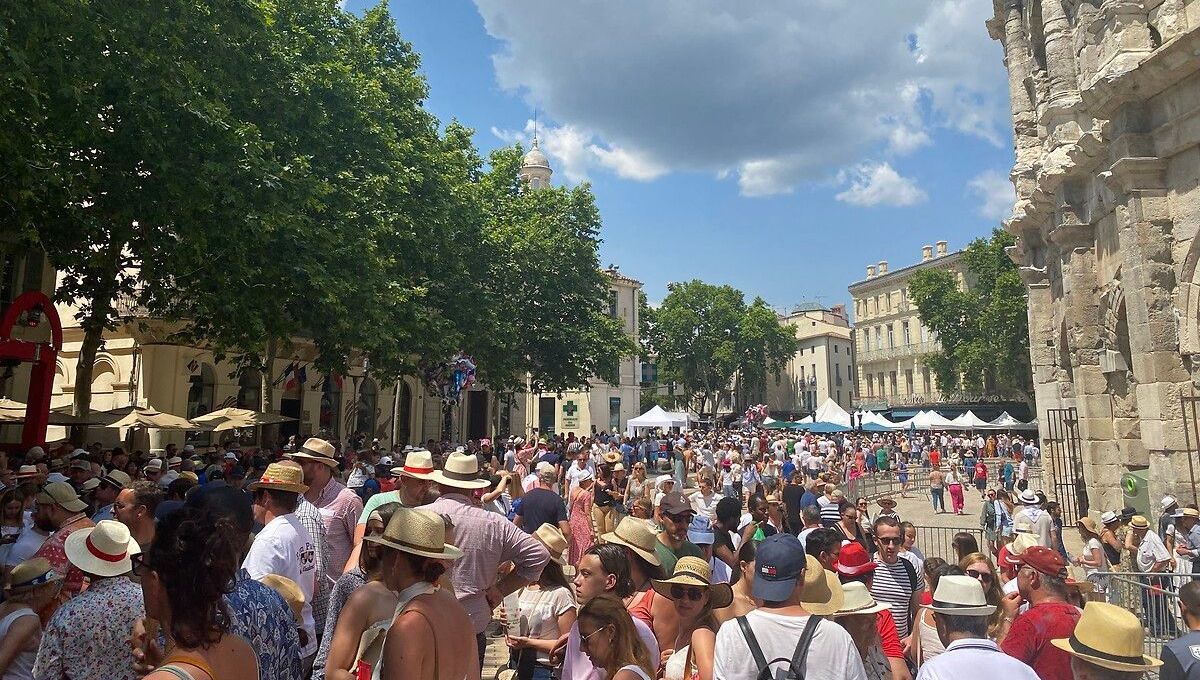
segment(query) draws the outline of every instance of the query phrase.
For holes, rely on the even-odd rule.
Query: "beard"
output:
[[[35,519],[35,526],[47,532],[54,532],[57,528],[50,519],[40,514]]]

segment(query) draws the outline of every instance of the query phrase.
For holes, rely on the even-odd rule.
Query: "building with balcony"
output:
[[[818,304],[801,304],[790,313],[780,317],[780,323],[795,325],[799,348],[780,375],[768,380],[766,402],[772,414],[811,414],[826,398],[831,399],[847,410],[851,409],[855,393],[855,359],[852,332],[844,305],[836,305],[828,309]]]
[[[934,375],[924,361],[924,357],[941,349],[936,338],[922,323],[915,304],[909,299],[908,282],[916,272],[932,268],[947,269],[955,275],[961,288],[967,285],[961,251],[949,252],[947,241],[939,241],[934,245],[923,245],[921,260],[915,264],[890,271],[887,260],[866,266],[866,278],[849,286],[854,312],[853,341],[856,359],[856,396],[853,407],[878,411],[892,411],[898,416],[904,416],[905,412],[943,401]]]

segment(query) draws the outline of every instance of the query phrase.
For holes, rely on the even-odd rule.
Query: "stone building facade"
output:
[[[1081,466],[1073,474],[1051,456],[1051,476],[1085,490],[1092,513],[1122,507],[1121,477],[1126,471],[1145,471],[1152,499],[1174,490],[1194,501],[1191,466],[1197,439],[1193,420],[1182,411],[1200,379],[1200,239],[1200,4],[1200,0],[994,0],[995,17],[987,23],[991,36],[1004,44],[1014,129],[1016,206],[1005,227],[1019,239],[1010,252],[1028,288],[1031,354],[1042,437],[1049,449],[1056,422],[1077,442]]]
[[[780,323],[794,325],[796,337],[799,342],[798,349],[778,375],[767,378],[766,403],[772,413],[812,414],[826,399],[832,399],[845,410],[851,410],[854,393],[854,362],[852,332],[843,304],[828,309],[818,304],[801,304],[787,314],[780,317]]]

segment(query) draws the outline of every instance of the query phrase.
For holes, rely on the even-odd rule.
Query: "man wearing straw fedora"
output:
[[[135,622],[145,617],[142,590],[126,576],[132,569],[131,556],[142,552],[125,525],[107,519],[96,525],[73,532],[67,539],[64,548],[70,563],[89,578],[88,589],[65,603],[52,616],[43,635],[34,669],[34,678],[69,678],[81,680],[133,680],[140,676],[133,670],[133,657],[128,641]]]
[[[295,514],[301,495],[308,488],[303,482],[303,473],[299,467],[272,462],[259,480],[251,484],[254,519],[264,527],[255,538],[242,565],[251,578],[260,581],[268,574],[274,574],[291,579],[302,588],[305,598],[303,630],[307,638],[302,640],[300,653],[309,669],[317,648],[316,628],[311,604],[316,586],[316,546],[308,530]]]
[[[335,447],[325,440],[313,437],[308,439],[299,450],[287,456],[301,466],[308,490],[304,494],[305,498],[318,509],[324,526],[327,563],[330,568],[326,575],[328,586],[332,587],[353,550],[357,522],[364,508],[363,500],[334,476],[338,466]]]
[[[453,537],[465,556],[452,565],[450,575],[456,596],[470,617],[476,637],[479,662],[481,666],[486,648],[484,631],[491,620],[492,612],[504,597],[537,580],[550,557],[548,550],[535,538],[517,527],[504,516],[475,505],[470,498],[471,494],[490,485],[488,480],[480,478],[477,456],[456,452],[446,458],[443,469],[435,471],[430,478],[439,488],[440,497],[423,508],[450,518],[453,525]],[[498,566],[505,562],[512,562],[515,568],[507,575],[497,580]]]
[[[713,680],[741,680],[766,676],[777,678],[803,677],[807,680],[866,680],[865,669],[851,637],[843,628],[822,618],[834,615],[843,606],[844,596],[836,575],[821,568],[815,558],[806,555],[795,535],[783,533],[771,536],[758,544],[752,595],[763,602],[762,607],[723,624],[716,635]]]
[[[1101,602],[1088,602],[1076,627],[1068,638],[1053,639],[1051,643],[1069,655],[1071,670],[1074,680],[1131,680],[1144,677],[1145,672],[1160,668],[1159,680],[1181,680],[1193,676],[1180,674],[1178,665],[1172,667],[1164,666],[1163,661],[1144,655],[1144,630],[1142,621],[1134,614],[1118,606]],[[1164,657],[1169,653],[1164,648]]]
[[[435,471],[432,454],[428,450],[406,447],[406,454],[402,466],[391,468],[391,473],[397,478],[397,488],[391,491],[374,494],[366,501],[356,523],[353,539],[354,544],[353,549],[348,559],[342,567],[343,571],[350,571],[358,566],[362,540],[365,535],[367,522],[371,513],[381,506],[391,503],[399,503],[403,507],[414,508],[424,505],[432,501],[430,490],[433,485],[432,476]]]
[[[947,650],[922,664],[916,680],[959,680],[972,677],[1011,680],[1039,680],[1039,676],[1028,665],[1000,651],[996,643],[988,638],[988,618],[995,610],[995,606],[988,604],[981,583],[976,579],[963,575],[945,575],[940,578],[930,606],[938,635]],[[1052,680],[1069,680],[1069,676],[1055,676]]]

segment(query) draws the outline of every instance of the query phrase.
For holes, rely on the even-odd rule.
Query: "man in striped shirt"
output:
[[[878,601],[889,606],[896,624],[899,636],[907,649],[910,625],[918,609],[920,594],[924,588],[921,576],[909,561],[898,557],[903,541],[902,526],[894,517],[885,515],[877,518],[874,524],[875,539],[878,549],[874,560],[877,565],[871,589],[872,596]]]
[[[824,495],[818,498],[818,504],[820,511],[822,523],[826,528],[830,528],[840,520],[840,504],[844,497],[839,489],[833,483],[826,483],[824,487]]]

